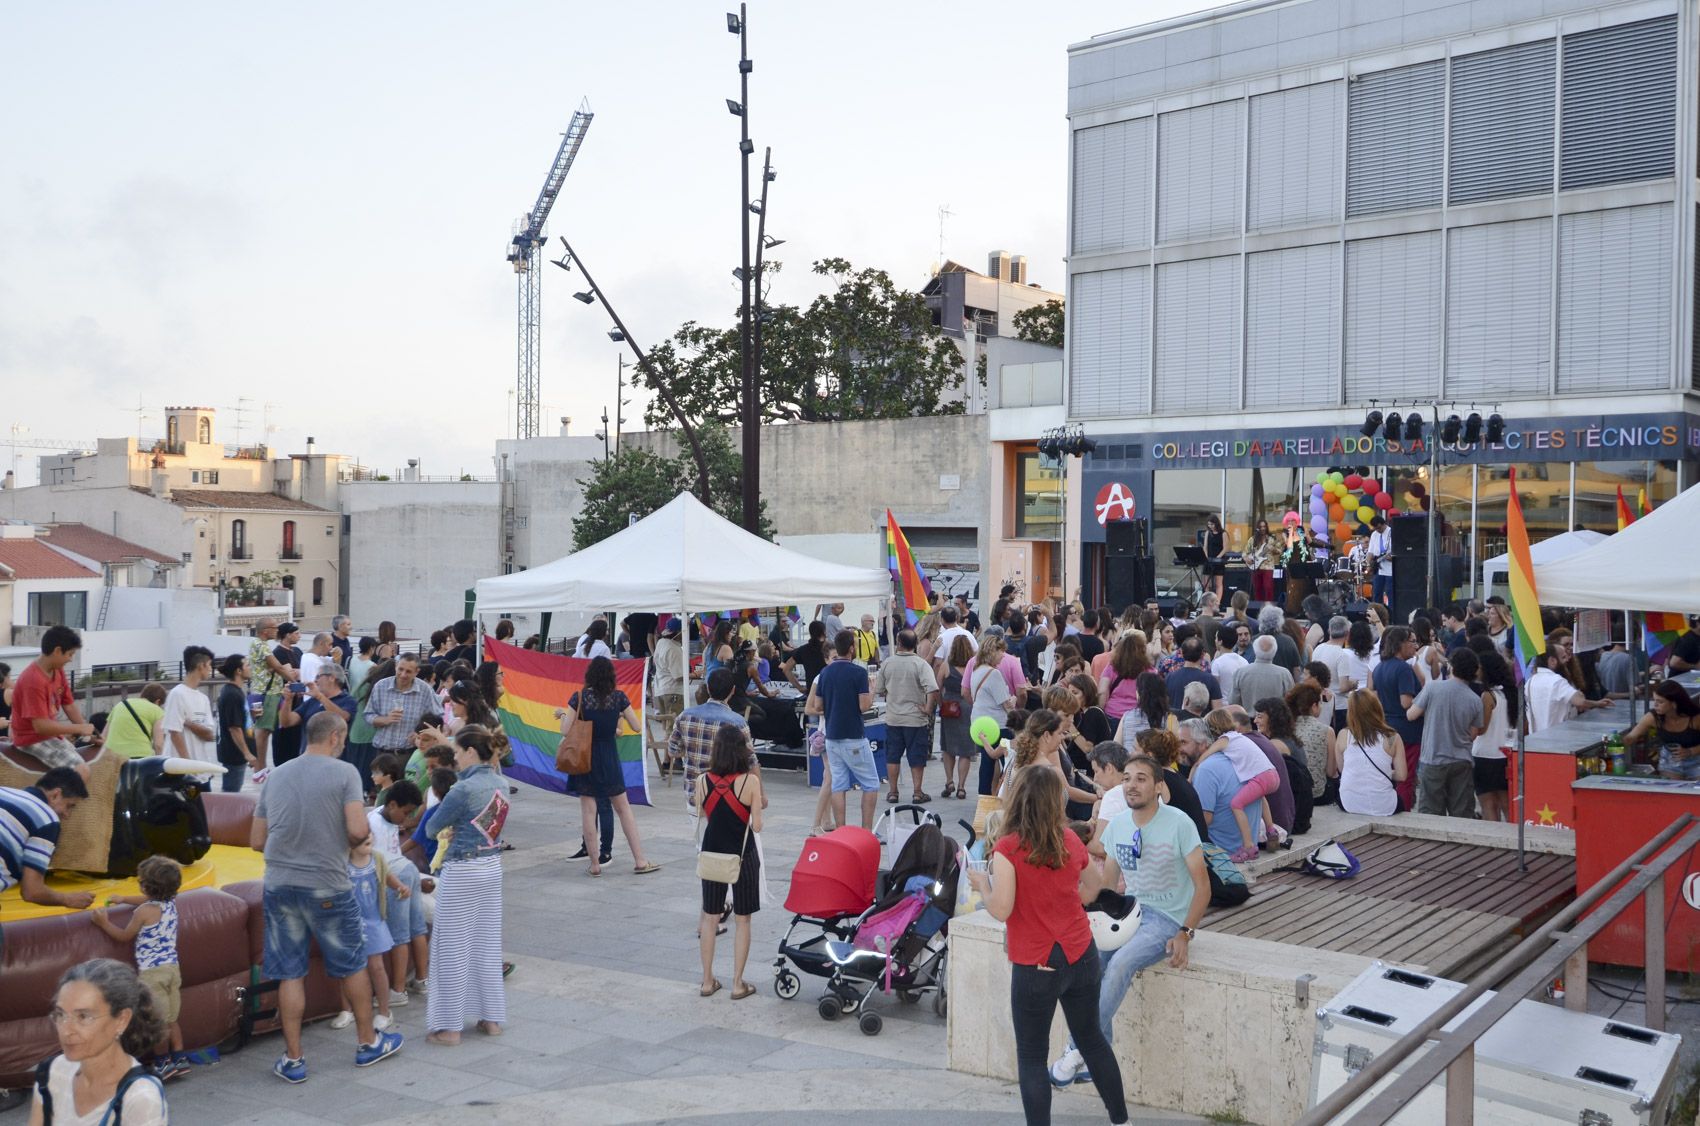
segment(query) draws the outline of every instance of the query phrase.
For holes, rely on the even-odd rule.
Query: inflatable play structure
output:
[[[187,1049],[244,1043],[251,1034],[275,1028],[275,984],[264,981],[258,969],[263,948],[262,897],[263,858],[247,846],[255,800],[249,795],[205,792],[208,775],[198,764],[160,758],[132,759],[89,749],[89,797],[65,821],[48,884],[59,891],[91,891],[102,906],[111,895],[136,894],[135,867],[148,855],[165,854],[185,865],[178,901],[182,998],[181,1023]],[[48,1015],[57,981],[68,967],[99,956],[131,962],[132,950],[107,938],[82,911],[24,903],[15,887],[0,897],[0,928],[5,936],[0,961],[0,1088],[25,1086],[39,1061],[59,1049]],[[332,1015],[341,1008],[337,983],[327,978],[315,947],[307,979],[307,1019]],[[26,753],[0,743],[0,786],[23,787],[37,782],[45,767]],[[129,908],[117,907],[112,920],[122,926]]]

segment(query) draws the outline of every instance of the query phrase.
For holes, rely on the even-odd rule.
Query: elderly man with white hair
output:
[[[1303,662],[1297,643],[1285,630],[1285,614],[1281,607],[1273,603],[1267,603],[1260,609],[1257,618],[1259,636],[1269,636],[1275,640],[1277,647],[1274,663],[1284,668],[1296,677]]]
[[[1229,703],[1241,706],[1249,712],[1258,700],[1272,697],[1283,698],[1294,684],[1291,672],[1275,662],[1278,652],[1278,643],[1275,637],[1261,633],[1252,642],[1253,662],[1236,673]]]

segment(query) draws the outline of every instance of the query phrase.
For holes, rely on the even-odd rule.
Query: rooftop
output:
[[[331,511],[307,503],[273,493],[217,490],[173,489],[169,501],[179,507],[239,510],[325,512]],[[150,489],[138,486],[130,486],[136,491],[152,496]]]
[[[80,523],[50,524],[43,529],[42,538],[48,544],[103,563],[126,563],[141,559],[169,565],[178,562],[171,557]]]
[[[99,574],[76,563],[60,552],[35,539],[0,539],[0,567],[8,572],[7,577],[20,581],[51,579],[99,579]]]

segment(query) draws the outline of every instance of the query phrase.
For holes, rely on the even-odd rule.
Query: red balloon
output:
[[[1374,506],[1384,511],[1392,510],[1393,502],[1392,497],[1388,494],[1384,493],[1378,493],[1373,499]]]
[[[1353,473],[1348,475],[1344,478],[1344,483],[1348,489],[1357,489],[1365,484],[1364,478],[1357,474]]]
[[[1362,481],[1363,488],[1366,494],[1373,494],[1381,492],[1382,488],[1381,484],[1378,480],[1370,478],[1363,478]]]

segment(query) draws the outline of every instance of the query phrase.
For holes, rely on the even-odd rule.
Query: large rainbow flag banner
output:
[[[887,525],[888,569],[901,590],[907,624],[913,628],[931,607],[930,583],[916,562],[906,537],[888,507],[886,514]]]
[[[1511,468],[1509,481],[1507,529],[1510,605],[1518,651],[1519,663],[1526,678],[1532,674],[1535,662],[1544,654],[1545,641],[1527,530],[1517,490],[1515,469]]]
[[[554,769],[555,752],[560,740],[560,723],[554,716],[555,709],[568,710],[571,697],[581,689],[590,660],[533,651],[486,638],[486,658],[496,661],[503,671],[503,692],[497,712],[513,751],[514,762],[506,771],[509,778],[559,793],[570,793],[569,778]],[[621,733],[616,741],[629,801],[635,804],[651,805],[647,787],[643,715],[647,660],[614,660],[616,684],[627,695],[640,719],[637,733]]]

